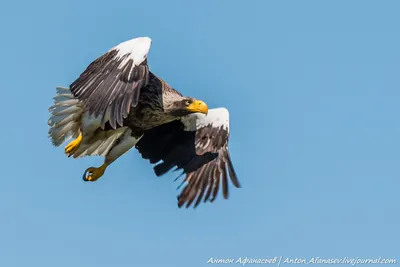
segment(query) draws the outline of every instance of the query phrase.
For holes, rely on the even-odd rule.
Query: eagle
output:
[[[84,181],[93,182],[102,177],[106,170],[114,161],[135,146],[142,158],[149,161],[153,165],[155,176],[161,176],[172,170],[182,172],[178,177],[185,176],[179,188],[185,185],[178,195],[178,206],[195,207],[202,202],[213,202],[222,188],[224,199],[228,198],[228,180],[237,188],[241,188],[228,151],[229,127],[229,111],[225,108],[208,109],[207,103],[192,97],[184,96],[159,77],[150,71],[147,62],[147,57],[152,41],[149,37],[139,37],[121,43],[93,61],[69,87],[58,87],[49,111],[49,136],[54,146],[59,146],[70,139],[74,139],[65,146],[65,154],[69,157],[78,158],[86,156],[104,156],[104,163],[99,167],[88,167],[82,176]]]

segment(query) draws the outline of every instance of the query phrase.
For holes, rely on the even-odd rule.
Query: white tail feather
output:
[[[127,127],[122,127],[115,130],[109,130],[107,131],[99,130],[100,124],[100,119],[92,117],[85,113],[81,102],[73,96],[68,88],[57,87],[57,95],[53,98],[54,104],[48,109],[51,114],[48,124],[50,126],[49,135],[54,145],[58,146],[71,138],[77,138],[81,130],[83,131],[83,138],[78,149],[73,156],[75,158],[87,156],[105,156],[113,146],[119,137],[120,137],[127,131]]]
[[[75,99],[68,88],[61,87],[57,87],[57,94],[53,99],[55,104],[48,109],[51,114],[48,124],[50,126],[49,133],[49,137],[51,138],[53,145],[58,146],[72,137],[75,138],[79,135],[79,131],[80,121],[83,113],[83,109],[79,102],[79,100]]]

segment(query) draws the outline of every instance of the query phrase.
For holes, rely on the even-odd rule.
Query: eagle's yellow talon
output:
[[[83,138],[81,134],[77,137],[77,138],[69,143],[65,148],[65,152],[67,155],[69,157],[75,153],[78,150]]]
[[[104,164],[101,167],[97,168],[91,167],[87,169],[84,173],[83,178],[84,181],[89,181],[93,182],[99,179],[104,173],[107,167],[108,166]]]

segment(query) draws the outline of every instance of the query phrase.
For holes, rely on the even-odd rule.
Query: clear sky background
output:
[[[399,257],[400,239],[400,89],[399,1],[235,1],[231,0],[175,1],[106,1],[102,0],[70,1],[39,0],[35,1],[3,1],[0,5],[1,138],[0,211],[0,266],[114,267],[151,266],[192,267],[205,266],[209,258],[272,257],[308,258],[313,257]],[[231,117],[230,152],[243,189],[231,189],[231,198],[226,201],[220,196],[214,204],[202,204],[195,210],[177,209],[175,173],[156,179],[150,165],[133,150],[115,162],[97,183],[84,183],[81,178],[84,169],[102,164],[102,158],[67,159],[61,148],[54,148],[47,137],[49,109],[57,85],[67,86],[96,58],[118,43],[139,36],[149,36],[154,40],[149,55],[150,69],[183,93],[206,101],[210,107],[228,107]]]

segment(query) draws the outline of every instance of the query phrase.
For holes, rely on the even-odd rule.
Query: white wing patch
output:
[[[146,59],[149,52],[152,41],[149,37],[138,37],[140,38],[136,38],[123,42],[116,46],[110,49],[110,51],[114,50],[118,50],[117,58],[120,58],[124,56],[129,54],[129,56],[122,62],[121,63],[118,68],[123,68],[127,62],[131,59],[132,59],[135,66],[139,65]]]
[[[210,109],[207,115],[198,113],[191,114],[181,119],[182,122],[185,126],[185,131],[195,131],[203,127],[210,125],[214,128],[218,128],[222,126],[225,129],[229,132],[229,111],[225,108],[213,108],[215,109]]]

